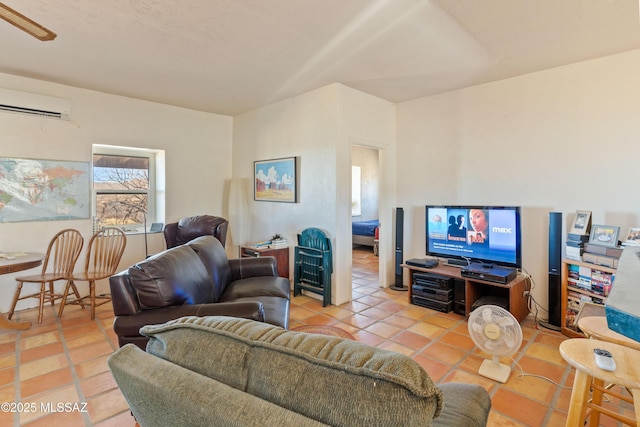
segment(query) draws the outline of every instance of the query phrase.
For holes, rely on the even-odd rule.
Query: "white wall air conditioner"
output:
[[[69,100],[43,95],[0,88],[0,111],[17,113],[43,117],[55,118],[63,120],[69,120],[71,104]]]

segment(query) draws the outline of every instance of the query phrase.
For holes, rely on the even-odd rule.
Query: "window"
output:
[[[93,163],[93,187],[95,219],[102,226],[122,226],[127,231],[142,231],[141,227],[157,220],[155,205],[156,201],[156,154],[153,150],[137,149],[129,149],[118,147],[94,146]]]

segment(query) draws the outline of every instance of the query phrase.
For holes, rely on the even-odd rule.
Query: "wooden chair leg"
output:
[[[91,320],[95,320],[95,306],[96,308],[95,301],[95,283],[94,281],[90,281],[90,291],[91,311]]]
[[[75,295],[78,300],[81,298],[78,290],[74,282],[71,282],[71,288],[73,291]],[[84,305],[81,305],[82,310],[84,310]]]
[[[14,297],[11,308],[7,317],[10,321],[14,313],[21,291],[23,284],[23,282],[18,282],[18,284]]]
[[[64,309],[67,299],[69,292],[70,287],[73,285],[75,289],[75,286],[72,281],[67,281],[67,283],[65,287],[65,292],[64,290],[63,296],[61,300],[60,307],[58,313],[58,317],[61,318],[63,314]]]
[[[52,281],[50,282],[49,283],[49,288],[50,300],[51,306],[54,306],[55,300],[55,291],[54,282]]]
[[[43,315],[44,304],[45,300],[46,284],[45,282],[41,282],[41,286],[39,298],[39,306],[38,323],[40,324],[42,323]]]
[[[575,373],[573,388],[571,394],[570,406],[568,414],[567,414],[566,427],[583,427],[586,416],[587,403],[590,386],[592,382],[592,377],[585,372],[578,369]]]

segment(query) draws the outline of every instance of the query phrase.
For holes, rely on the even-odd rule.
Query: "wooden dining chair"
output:
[[[115,273],[126,246],[126,235],[121,229],[113,227],[106,227],[95,233],[91,238],[89,242],[83,271],[73,273],[66,286],[61,302],[59,310],[59,317],[62,316],[66,304],[71,304],[80,305],[84,310],[85,306],[91,306],[91,319],[95,319],[95,308],[111,301],[111,294],[95,295],[95,285],[96,281],[108,278]],[[75,291],[75,282],[84,281],[89,283],[89,295],[80,298]],[[76,299],[68,301],[69,293],[72,289],[76,295]],[[100,302],[96,303],[97,298]]]
[[[38,323],[42,323],[44,304],[49,301],[53,307],[55,301],[62,298],[62,294],[55,292],[54,286],[54,282],[67,279],[73,271],[76,262],[81,252],[84,240],[80,232],[74,229],[64,229],[56,234],[50,242],[42,265],[42,271],[38,274],[16,277],[18,284],[8,316],[10,320],[14,313],[16,305],[18,301],[30,298],[35,298],[39,299],[39,306]],[[21,296],[24,283],[40,283],[40,291],[32,294]],[[78,289],[71,287],[75,294],[79,299]]]

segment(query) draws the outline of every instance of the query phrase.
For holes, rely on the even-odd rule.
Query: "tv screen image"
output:
[[[469,262],[480,262],[518,268],[522,268],[521,255],[521,242],[520,207],[490,206],[434,206],[426,205],[426,252],[429,256],[457,259],[463,259]]]

